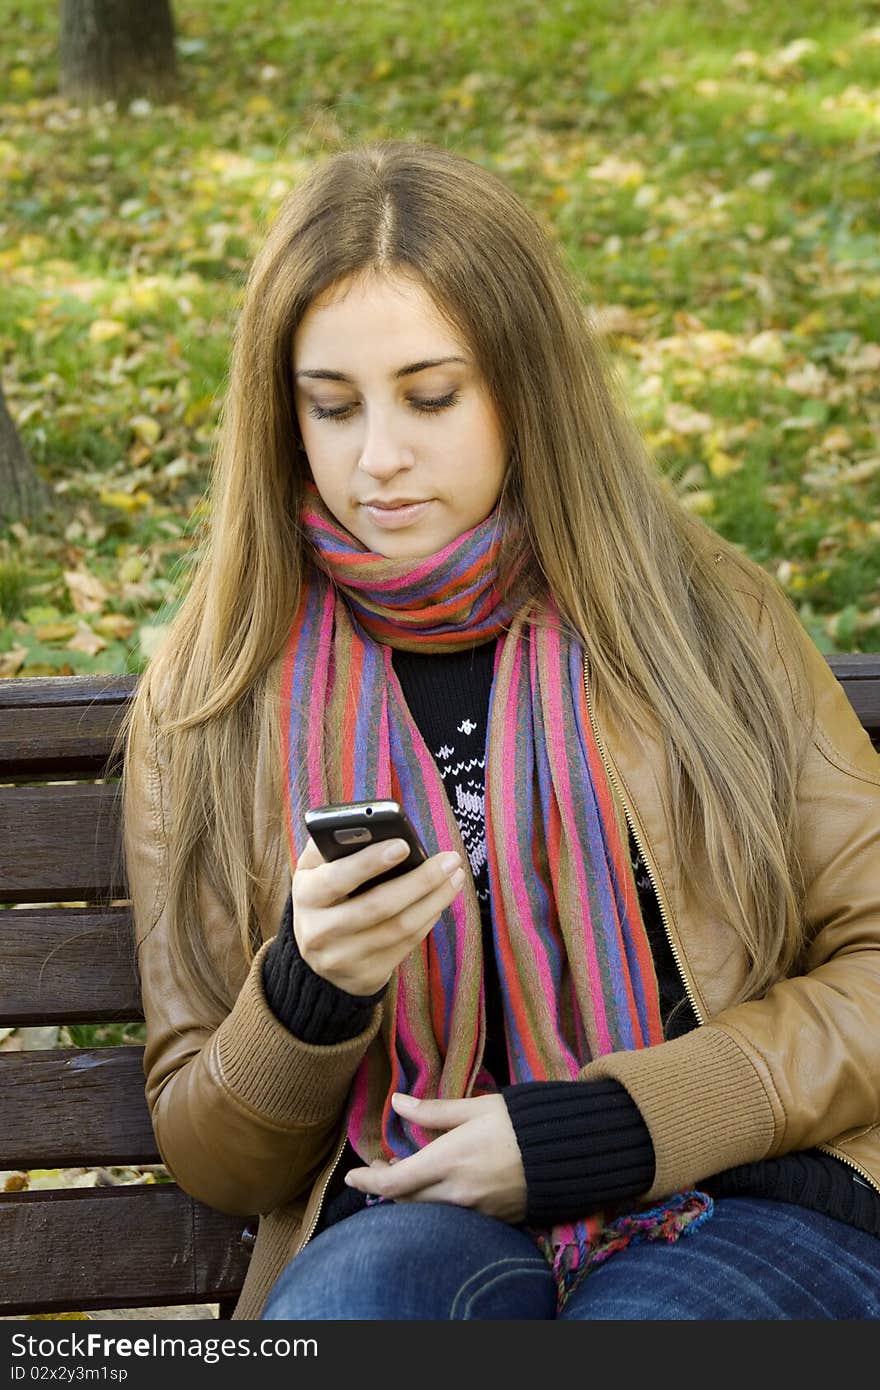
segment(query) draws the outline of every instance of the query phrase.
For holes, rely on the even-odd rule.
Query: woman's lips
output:
[[[396,529],[404,527],[421,518],[431,504],[434,499],[429,499],[420,503],[394,508],[383,508],[370,505],[365,505],[364,509],[376,525],[385,529]]]

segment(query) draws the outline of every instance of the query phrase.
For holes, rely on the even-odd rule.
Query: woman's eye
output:
[[[419,413],[433,413],[449,407],[456,403],[460,394],[456,389],[442,397],[425,399],[411,398],[410,403]],[[329,419],[342,420],[347,418],[353,409],[352,404],[333,408],[323,408],[314,402],[308,409],[313,418],[320,420]]]

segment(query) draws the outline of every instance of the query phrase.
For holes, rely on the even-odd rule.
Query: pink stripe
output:
[[[331,697],[329,669],[333,643],[334,589],[327,584],[319,628],[319,639],[315,665],[315,678],[319,688],[324,688],[327,701]],[[310,804],[314,806],[322,804],[324,797],[324,769],[321,755],[323,742],[322,737],[307,737],[307,761]]]
[[[504,832],[497,847],[502,855],[512,893],[518,923],[532,949],[545,999],[548,1003],[554,996],[551,973],[544,946],[532,917],[532,910],[523,875],[523,867],[519,861],[516,811],[518,801],[515,781],[517,740],[519,731],[518,707],[506,721],[502,749],[502,783],[500,799],[502,810]],[[511,692],[519,689],[522,660],[522,643],[517,643],[507,698],[509,706],[513,697]],[[525,1020],[519,1018],[520,1034],[525,1036],[529,1031]],[[504,882],[503,872],[499,881]]]
[[[581,854],[571,853],[572,843],[576,843],[576,830],[571,813],[573,795],[566,752],[560,732],[565,728],[562,700],[562,683],[551,678],[546,681],[547,708],[545,719],[554,791],[567,835],[570,861],[575,883],[575,900],[583,905],[583,939],[587,960],[591,995],[601,1055],[613,1051],[605,1008],[589,904],[589,890]],[[553,674],[560,669],[560,641],[558,633],[548,631],[546,635],[549,670]]]

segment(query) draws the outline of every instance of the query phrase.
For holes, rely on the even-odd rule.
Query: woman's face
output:
[[[437,553],[456,537],[485,520],[497,502],[505,472],[507,451],[495,409],[469,350],[441,318],[426,291],[415,280],[399,275],[371,276],[343,280],[312,302],[297,328],[293,346],[296,412],[313,479],[328,509],[368,550],[392,558],[420,558]],[[404,501],[422,504],[408,510],[392,511],[387,505]]]

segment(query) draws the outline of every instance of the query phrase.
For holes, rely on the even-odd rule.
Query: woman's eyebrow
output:
[[[393,379],[399,379],[422,371],[428,368],[453,362],[466,363],[466,359],[458,356],[450,356],[441,358],[423,360],[397,369],[393,374]],[[295,378],[325,379],[352,383],[352,378],[341,372],[328,369],[301,369],[295,372]]]

